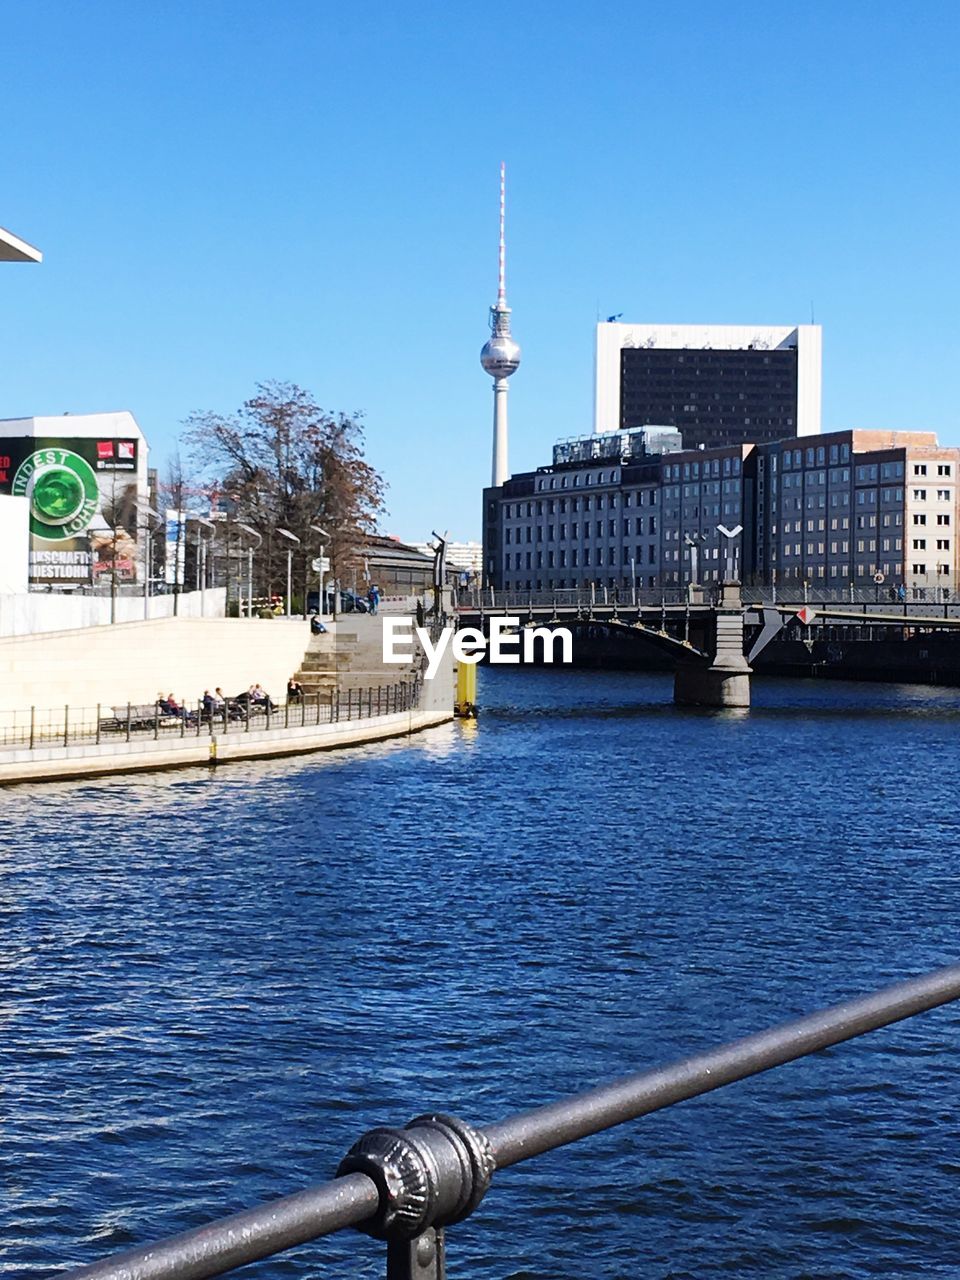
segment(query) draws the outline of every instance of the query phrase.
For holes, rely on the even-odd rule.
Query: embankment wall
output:
[[[309,626],[301,619],[180,618],[134,622],[0,639],[0,712],[30,708],[95,707],[131,702],[152,703],[159,692],[171,693],[184,702],[195,703],[207,688],[221,687],[231,697],[258,681],[278,703],[284,699],[288,677],[298,669],[309,641]]]

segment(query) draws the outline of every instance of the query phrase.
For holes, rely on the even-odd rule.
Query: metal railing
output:
[[[56,709],[32,707],[15,711],[0,711],[0,750],[47,750],[51,748],[174,739],[290,729],[372,718],[413,710],[420,704],[421,683],[406,681],[393,684],[338,690],[329,695],[309,694],[282,704],[245,702],[241,699],[228,699],[220,706],[205,708],[202,700],[180,708],[177,713],[167,712],[159,701],[148,703],[99,704],[94,707],[65,705]]]
[[[555,606],[562,609],[569,609],[590,606],[641,606],[682,605],[687,602],[688,594],[686,587],[650,590],[588,585],[584,587],[547,590],[458,589],[455,603],[459,610],[503,612],[508,609]]]
[[[597,1133],[960,998],[960,964],[843,1003],[657,1069],[633,1075],[478,1129],[447,1115],[421,1115],[405,1127],[372,1129],[351,1148],[331,1181],[69,1273],[67,1280],[202,1280],[351,1226],[387,1242],[387,1280],[443,1280],[446,1274],[444,1229],[469,1217],[485,1195],[494,1172]]]
[[[717,584],[708,584],[692,594],[687,587],[662,590],[636,590],[600,587],[542,591],[460,590],[456,605],[460,612],[502,613],[512,611],[522,613],[532,609],[583,610],[677,609],[689,604],[711,606],[717,598]],[[791,588],[741,585],[741,600],[746,605],[778,605],[785,608],[834,604],[842,607],[858,606],[868,611],[926,616],[960,617],[960,598],[943,592],[911,592],[904,598],[891,596],[887,590],[873,587],[850,589],[804,589],[801,584]]]

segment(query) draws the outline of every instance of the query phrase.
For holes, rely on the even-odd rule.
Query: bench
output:
[[[152,730],[156,728],[172,728],[181,726],[181,717],[158,712],[157,704],[131,704],[113,705],[108,714],[101,716],[99,723],[100,733],[126,732],[128,725],[131,731]]]

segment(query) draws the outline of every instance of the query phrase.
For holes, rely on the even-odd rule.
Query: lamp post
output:
[[[248,564],[247,589],[247,617],[252,619],[253,583],[253,566],[254,548],[251,544],[247,549]],[[257,540],[257,549],[262,545],[262,535],[250,526],[238,521],[236,527]]]
[[[323,563],[326,540],[331,536],[327,531],[318,525],[309,525],[310,530],[321,537],[319,558],[320,566],[318,577],[318,614],[322,620],[324,610],[324,572]],[[304,610],[306,614],[306,593],[305,591]]]
[[[163,522],[163,516],[147,503],[137,501],[135,505],[138,512],[147,515],[146,530],[146,544],[144,594],[144,620],[148,618],[148,600],[151,594],[151,588],[153,568],[153,534],[151,530],[149,516],[156,518],[158,529]]]
[[[200,594],[200,617],[205,616],[206,562],[207,541],[203,537],[202,530],[203,526],[214,531],[216,527],[212,521],[197,514],[186,513],[187,522],[191,520],[196,524],[196,557],[195,578]]]
[[[291,618],[292,576],[292,547],[287,547],[287,583],[285,617]],[[301,539],[288,530],[277,526],[275,532],[290,542],[300,545]]]

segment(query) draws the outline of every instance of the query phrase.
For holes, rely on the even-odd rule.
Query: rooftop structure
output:
[[[42,261],[42,252],[7,230],[0,228],[0,261],[17,262],[33,262],[38,263]]]
[[[647,427],[637,430],[624,430],[590,434],[559,441],[553,448],[553,466],[582,463],[601,459],[624,460],[679,450],[682,446],[680,433],[674,427]]]

